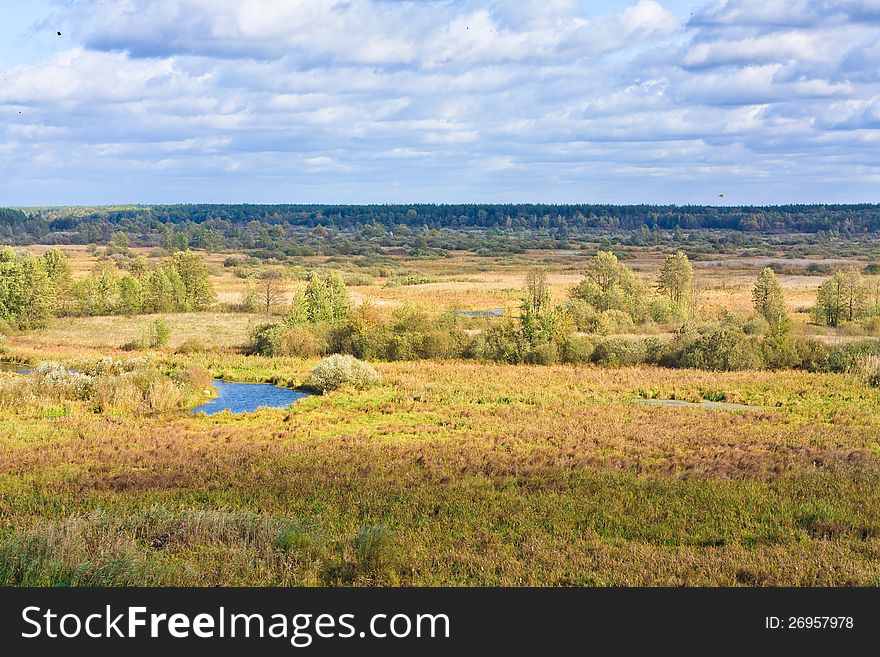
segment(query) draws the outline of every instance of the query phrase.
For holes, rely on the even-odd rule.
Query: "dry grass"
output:
[[[48,563],[27,575],[7,574],[7,582],[234,584],[428,584],[751,585],[877,584],[880,573],[880,394],[852,376],[784,372],[716,374],[648,368],[539,367],[423,362],[379,365],[386,384],[367,391],[346,390],[301,401],[289,411],[267,410],[239,417],[107,416],[74,409],[65,417],[51,419],[8,410],[0,416],[0,529],[8,563]],[[167,366],[203,366],[240,380],[305,380],[314,361],[207,354],[167,359]],[[638,395],[696,400],[722,393],[728,401],[770,407],[754,413],[649,407],[632,402]],[[364,532],[379,525],[388,528],[389,555],[363,556]],[[90,537],[107,536],[104,548]]]

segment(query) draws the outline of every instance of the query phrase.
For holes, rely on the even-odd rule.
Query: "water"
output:
[[[310,395],[308,393],[280,387],[270,384],[236,383],[214,380],[213,384],[217,391],[217,396],[209,401],[193,409],[193,413],[203,413],[211,415],[228,410],[235,414],[240,413],[252,412],[262,407],[285,408]]]
[[[495,308],[488,310],[462,311],[454,311],[450,314],[471,317],[501,317],[504,313],[504,308]]]
[[[638,403],[664,406],[669,407],[690,407],[719,410],[744,411],[755,411],[766,410],[765,407],[731,403],[706,401],[696,402],[690,402],[682,400],[646,399],[637,399]]]
[[[30,368],[25,365],[20,363],[4,362],[0,362],[0,372],[10,372],[22,374],[26,374],[30,372]]]

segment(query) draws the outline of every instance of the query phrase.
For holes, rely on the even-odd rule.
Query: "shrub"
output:
[[[274,547],[279,551],[291,553],[298,553],[310,557],[315,557],[322,554],[324,547],[324,542],[322,537],[317,534],[309,527],[301,523],[292,523],[280,531],[276,537]]]
[[[527,354],[525,359],[528,364],[550,365],[555,363],[559,360],[558,355],[558,351],[555,343],[551,342],[544,342],[533,346]]]
[[[806,340],[796,340],[795,347],[798,358],[798,366],[811,371],[819,371],[825,369],[827,363],[828,353],[828,348],[822,343],[817,340],[811,339]]]
[[[701,336],[688,345],[681,355],[680,361],[683,366],[706,370],[729,371],[758,368],[763,364],[754,342],[747,337],[743,332],[735,329],[722,327],[711,331]]]
[[[171,330],[167,322],[163,319],[159,318],[150,323],[146,329],[146,338],[144,341],[150,348],[158,348],[166,346],[169,342]]]
[[[355,543],[355,550],[356,566],[359,573],[373,577],[383,577],[392,576],[397,566],[397,553],[393,531],[384,525],[364,526],[358,534]]]
[[[132,341],[121,344],[120,349],[124,351],[138,351],[146,349],[146,343],[141,339]]]
[[[461,357],[467,348],[469,340],[467,335],[459,329],[451,327],[428,331],[425,335],[421,345],[424,358],[440,359]]]
[[[858,371],[867,384],[873,387],[880,387],[880,355],[874,354],[867,354],[860,357],[857,361],[857,365]]]
[[[599,317],[597,325],[596,332],[605,335],[609,335],[632,332],[634,328],[634,323],[632,317],[626,312],[619,310],[612,309],[603,312]]]
[[[321,392],[337,389],[346,385],[351,385],[359,389],[365,389],[381,383],[381,376],[372,366],[349,355],[334,354],[320,361],[313,370],[307,383],[311,387]]]
[[[866,335],[876,335],[880,334],[880,316],[875,315],[864,319],[861,323],[863,330]]]
[[[414,360],[419,358],[419,351],[421,334],[417,333],[404,333],[392,336],[387,345],[386,358],[391,361],[397,360],[401,361]]]
[[[595,363],[608,366],[615,367],[634,365],[644,362],[644,342],[617,337],[608,337],[596,344],[592,359]]]
[[[324,352],[325,344],[315,334],[314,330],[301,325],[287,327],[280,335],[278,347],[281,355],[303,358],[307,358],[317,356]]]
[[[765,335],[770,333],[771,327],[770,325],[764,317],[757,315],[750,318],[743,323],[741,328],[746,335]]]
[[[685,319],[687,314],[681,305],[675,303],[672,299],[665,295],[652,298],[648,305],[648,314],[651,320],[659,324],[681,321]]]
[[[564,310],[578,332],[596,332],[599,319],[599,314],[595,307],[586,301],[574,298],[566,301],[564,305]]]
[[[833,372],[854,372],[858,371],[858,363],[868,356],[875,355],[880,355],[880,341],[872,340],[855,342],[838,347],[830,351],[825,361],[823,369]]]
[[[195,338],[189,338],[179,345],[176,350],[176,353],[181,354],[205,353],[208,349],[202,340]]]
[[[563,344],[562,351],[562,361],[566,363],[585,363],[589,362],[594,351],[594,346],[591,340],[585,336],[569,335]]]
[[[761,347],[761,354],[763,363],[767,368],[774,369],[780,369],[791,368],[800,365],[801,359],[797,346],[790,333],[786,332],[777,332],[770,335],[763,340]]]
[[[281,355],[282,349],[282,337],[285,330],[285,326],[281,324],[273,323],[258,325],[251,334],[252,351],[257,354],[265,356],[274,356]]]
[[[656,365],[661,363],[664,359],[669,351],[669,347],[668,343],[656,337],[650,337],[645,339],[643,343],[644,349],[644,362],[648,364],[652,364]]]
[[[517,363],[522,362],[523,354],[525,350],[524,341],[515,323],[509,320],[504,320],[503,322],[486,330],[481,336],[479,347],[479,358],[500,362]]]

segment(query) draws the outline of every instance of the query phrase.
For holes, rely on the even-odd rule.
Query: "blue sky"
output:
[[[0,4],[0,205],[195,202],[540,202],[701,203],[880,202],[880,0],[714,0],[707,2],[632,0],[597,3],[574,0],[287,0],[35,0]]]

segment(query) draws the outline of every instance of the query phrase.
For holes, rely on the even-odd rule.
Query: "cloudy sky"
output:
[[[192,202],[519,202],[708,203],[880,202],[880,0],[620,0],[600,3],[569,0],[31,0],[0,5],[0,205]]]

